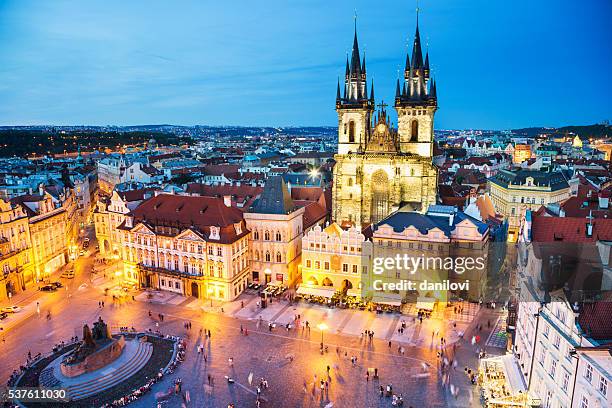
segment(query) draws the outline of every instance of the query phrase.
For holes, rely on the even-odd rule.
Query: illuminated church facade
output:
[[[434,115],[437,109],[437,94],[435,81],[431,79],[428,52],[423,59],[417,18],[417,26],[411,57],[407,54],[403,79],[397,81],[394,106],[398,116],[398,126],[393,128],[384,103],[375,106],[374,87],[372,82],[368,94],[368,83],[365,58],[360,56],[356,29],[355,31],[351,59],[347,58],[344,85],[338,82],[336,98],[336,110],[338,114],[338,152],[335,157],[333,192],[333,218],[338,223],[361,225],[378,222],[399,208],[416,211],[426,211],[429,205],[436,203],[437,185],[437,168],[432,164]]]

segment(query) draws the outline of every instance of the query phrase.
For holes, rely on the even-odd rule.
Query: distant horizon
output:
[[[161,123],[135,124],[106,124],[102,125],[96,124],[48,124],[19,124],[12,125],[0,124],[0,128],[15,127],[136,127],[167,126],[191,128],[198,127],[209,127],[213,128],[218,127],[253,128],[306,128],[313,127],[337,129],[337,124],[331,125],[248,125],[224,124],[220,125],[216,124],[195,124],[189,125],[183,124]],[[507,131],[532,128],[557,129],[567,127],[604,126],[602,125],[611,126],[608,124],[601,123],[579,124],[566,124],[558,126],[549,126],[541,125],[525,126],[510,128],[497,129],[487,128],[440,128],[434,126],[434,130],[447,131],[465,131],[469,130],[480,131]]]
[[[331,3],[321,0],[292,4],[276,0],[253,4],[243,0],[221,3],[186,0],[178,6],[164,1],[109,1],[103,2],[8,0],[0,2],[0,123],[34,125],[54,123],[88,123],[92,126],[134,123],[234,123],[238,126],[324,126],[337,124],[335,108],[336,84],[343,78],[347,54],[351,49],[356,25],[360,51],[366,55],[368,86],[374,81],[376,101],[393,104],[397,77],[403,77],[406,54],[411,52],[416,26],[416,2],[391,0],[382,8],[364,0],[339,0]],[[423,0],[419,4],[419,26],[423,51],[429,51],[431,73],[436,81],[439,107],[434,126],[440,129],[474,129],[503,130],[529,127],[529,123],[546,123],[558,128],[563,123],[598,123],[612,118],[612,79],[608,71],[612,64],[611,1],[595,0],[587,5],[570,0],[518,0],[514,2]],[[389,109],[393,124],[398,122],[394,111]]]

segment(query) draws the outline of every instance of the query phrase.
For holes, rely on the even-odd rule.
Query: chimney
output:
[[[223,201],[225,206],[227,207],[231,207],[232,204],[231,200],[231,196],[230,195],[227,195],[223,196]]]

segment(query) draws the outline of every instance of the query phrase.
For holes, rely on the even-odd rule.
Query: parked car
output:
[[[41,291],[53,291],[57,290],[57,287],[54,285],[48,284],[41,287],[40,288]]]
[[[57,287],[55,288],[59,288],[63,287],[63,284],[61,282],[55,281],[57,282],[51,282],[50,285]]]
[[[62,273],[61,277],[64,278],[70,279],[74,278],[75,275],[74,270],[70,270]]]
[[[79,254],[81,256],[85,256],[86,253],[85,250],[81,250]]]
[[[0,312],[0,320],[4,320],[8,315],[8,314],[4,312]]]
[[[15,313],[21,311],[21,308],[18,306],[6,306],[8,307],[3,307],[0,311],[3,313]]]

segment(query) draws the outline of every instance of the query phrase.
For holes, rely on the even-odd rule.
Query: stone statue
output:
[[[95,348],[96,344],[91,331],[88,325],[86,323],[83,327],[83,340],[82,344],[84,347],[91,348]]]
[[[109,339],[111,338],[110,332],[107,325],[102,319],[103,318],[99,317],[99,320],[93,324],[93,332],[92,332],[94,340],[98,340]]]

